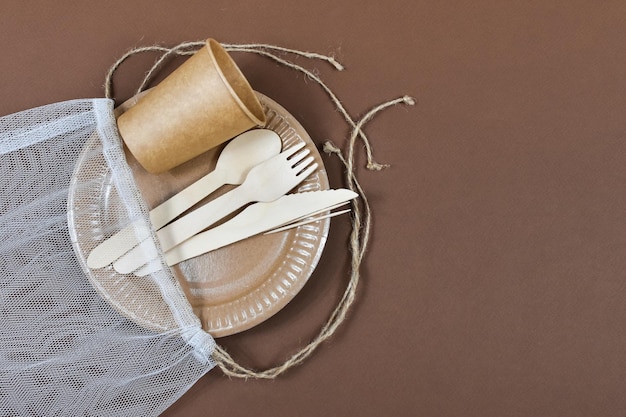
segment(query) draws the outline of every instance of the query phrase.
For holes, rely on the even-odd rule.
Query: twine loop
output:
[[[355,163],[355,151],[357,139],[361,139],[367,158],[366,168],[373,171],[380,171],[390,166],[375,161],[369,139],[362,129],[364,125],[385,109],[403,104],[414,106],[416,101],[408,95],[384,102],[374,107],[356,120],[348,113],[340,99],[322,80],[318,74],[284,58],[284,55],[292,55],[326,62],[338,71],[344,70],[344,66],[331,56],[272,45],[255,43],[253,44],[221,44],[227,51],[251,53],[271,59],[279,64],[300,72],[315,82],[323,89],[352,130],[344,150],[330,141],[326,141],[322,148],[325,153],[336,155],[346,168],[345,175],[346,186],[358,194],[360,198],[352,201],[351,231],[348,246],[351,256],[350,272],[348,284],[337,305],[315,338],[280,365],[261,371],[248,368],[239,364],[217,343],[212,356],[223,373],[231,377],[244,378],[273,379],[304,361],[325,341],[330,338],[345,320],[349,309],[355,300],[360,277],[360,269],[369,240],[372,221],[372,212],[364,191],[357,179]],[[161,54],[146,74],[137,91],[139,93],[144,90],[160,67],[171,57],[178,56],[192,55],[205,45],[204,41],[182,42],[171,48],[155,45],[131,49],[115,62],[107,73],[105,83],[105,96],[111,99],[113,95],[113,75],[123,62],[134,55],[146,52],[157,52]]]

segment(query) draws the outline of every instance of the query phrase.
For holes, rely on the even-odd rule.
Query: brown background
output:
[[[360,170],[359,176],[375,210],[373,237],[363,269],[363,281],[347,324],[304,365],[273,382],[229,380],[217,369],[207,374],[164,414],[168,416],[621,416],[626,412],[626,300],[624,275],[626,270],[626,90],[626,7],[622,1],[585,2],[579,1],[330,1],[301,2],[268,0],[262,2],[204,1],[2,1],[0,8],[0,115],[65,99],[102,96],[104,75],[109,66],[130,47],[158,43],[169,45],[211,36],[223,42],[263,42],[335,55],[347,66],[346,72],[336,72],[321,63],[297,62],[316,67],[355,117],[382,101],[406,94],[416,97],[418,106],[392,109],[367,126],[378,160],[393,166],[377,174]],[[276,364],[312,338],[337,301],[347,279],[346,239],[349,225],[346,217],[333,222],[327,249],[311,281],[287,308],[255,330],[219,341],[248,366],[264,367]],[[298,74],[259,57],[237,54],[235,58],[256,89],[275,99],[299,119],[318,144],[329,138],[342,144],[348,130],[321,89]],[[127,99],[155,55],[130,60],[116,76],[116,99]],[[332,156],[325,159],[333,187],[342,186],[342,169]]]

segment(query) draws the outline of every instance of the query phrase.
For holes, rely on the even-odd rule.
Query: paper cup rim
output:
[[[251,86],[239,68],[227,52],[225,51],[220,43],[213,39],[206,40],[206,46],[210,56],[221,79],[233,98],[244,113],[258,126],[264,126],[266,122],[266,118],[259,100]],[[243,84],[243,91],[236,91],[229,81],[228,76],[224,73],[220,64],[222,58],[225,60]],[[240,93],[249,96],[248,104],[241,98]],[[220,54],[220,57],[216,56],[216,52]]]

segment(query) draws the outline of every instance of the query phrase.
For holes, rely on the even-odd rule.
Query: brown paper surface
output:
[[[355,116],[383,101],[406,93],[415,97],[418,105],[390,110],[365,126],[377,160],[392,167],[375,173],[360,169],[359,177],[375,214],[356,303],[343,327],[301,366],[275,381],[232,380],[213,369],[162,415],[168,417],[239,416],[432,417],[622,416],[626,407],[626,297],[623,290],[626,253],[626,132],[624,72],[626,65],[626,6],[623,1],[585,1],[513,2],[478,0],[469,2],[326,0],[292,3],[276,0],[251,3],[228,0],[174,2],[125,1],[91,2],[88,7],[71,0],[41,3],[7,0],[0,14],[0,39],[2,43],[0,113],[4,114],[62,100],[101,96],[105,72],[130,47],[209,38],[235,43],[262,42],[334,55],[347,67],[340,73],[321,63],[298,58],[297,63],[319,72]],[[244,364],[260,369],[281,362],[312,338],[337,302],[345,286],[349,266],[346,246],[349,218],[333,218],[324,254],[308,283],[287,307],[259,327],[219,341]],[[299,120],[319,146],[329,138],[339,145],[349,130],[323,91],[305,78],[265,58],[239,53],[232,55],[255,89],[277,101]],[[118,104],[132,96],[156,56],[148,54],[128,61],[114,79]],[[344,170],[335,157],[323,155],[332,188],[343,185]],[[164,175],[177,176],[176,167]]]

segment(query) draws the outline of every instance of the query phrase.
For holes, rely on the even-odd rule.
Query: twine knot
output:
[[[328,154],[340,154],[341,150],[333,143],[330,141],[328,141],[323,144],[323,151]]]
[[[390,165],[388,164],[381,164],[374,161],[372,161],[367,163],[366,168],[369,170],[376,171],[380,171],[386,168],[390,167]]]

